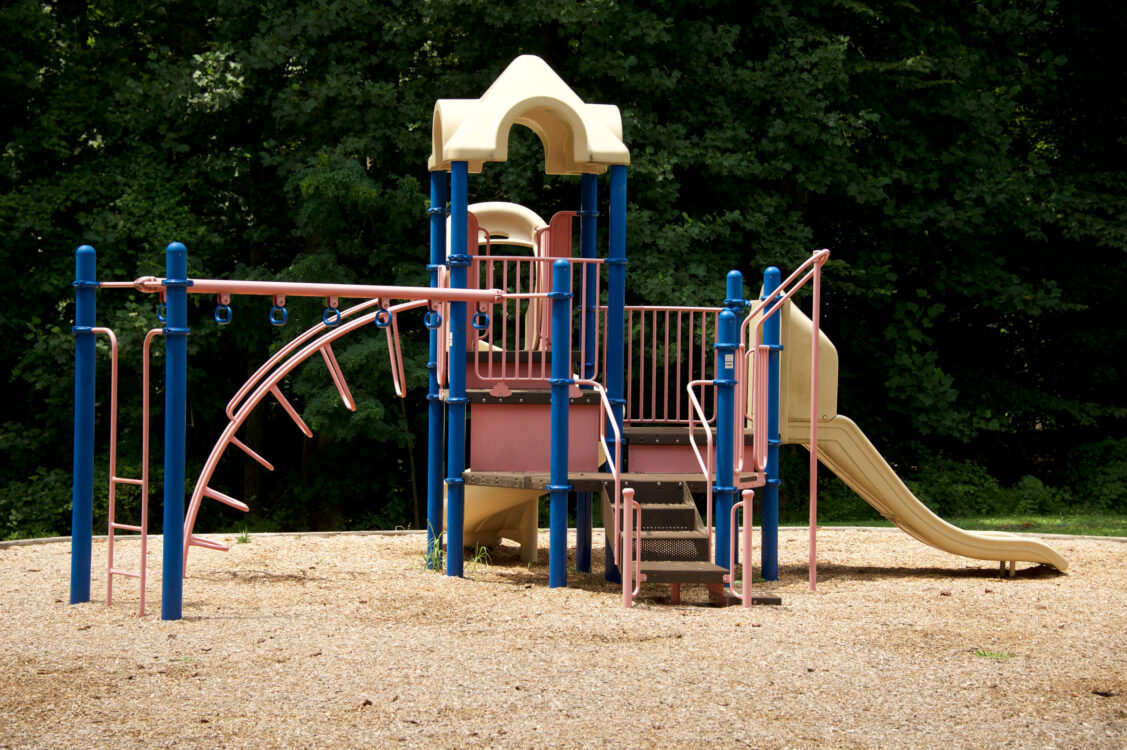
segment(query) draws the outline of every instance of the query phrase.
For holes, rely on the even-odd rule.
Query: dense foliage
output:
[[[628,292],[632,301],[718,303],[730,266],[755,277],[767,263],[790,268],[815,246],[832,248],[824,325],[842,354],[841,411],[855,418],[933,507],[954,514],[1012,506],[1045,513],[1075,507],[1127,511],[1127,416],[1122,389],[1126,335],[1114,303],[1127,278],[1127,71],[1119,47],[1127,22],[1115,8],[1013,0],[979,2],[683,2],[398,0],[373,5],[342,0],[168,2],[95,0],[61,4],[13,0],[0,9],[0,251],[3,263],[0,357],[8,379],[0,435],[0,537],[67,532],[69,521],[73,248],[84,242],[97,247],[102,279],[162,274],[163,246],[175,238],[189,245],[191,275],[425,284],[427,156],[434,99],[478,97],[516,54],[539,53],[585,100],[618,104],[632,152]],[[401,404],[391,396],[383,341],[374,334],[336,347],[359,404],[356,415],[342,409],[324,371],[312,365],[286,385],[317,436],[307,441],[280,411],[261,410],[248,426],[248,440],[280,467],[270,476],[248,460],[228,459],[217,483],[250,503],[258,526],[313,528],[418,524],[424,415],[421,335],[407,342],[412,396]],[[190,461],[198,468],[222,426],[223,404],[250,370],[320,313],[318,304],[294,305],[285,330],[265,325],[267,301],[239,300],[233,325],[219,331],[209,322],[212,300],[197,300],[190,345]],[[514,130],[511,161],[471,181],[471,200],[511,199],[547,214],[578,203],[577,180],[540,176],[536,138]],[[100,292],[99,320],[120,332],[125,385],[139,382],[139,341],[156,320],[152,298]],[[135,473],[139,454],[139,395],[123,386],[121,474]],[[859,511],[847,494],[831,488],[824,511],[844,515]],[[209,506],[204,526],[231,525],[238,518]]]

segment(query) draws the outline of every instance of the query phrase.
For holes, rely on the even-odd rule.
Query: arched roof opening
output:
[[[622,140],[621,116],[617,106],[584,103],[543,60],[536,56],[526,55],[515,59],[481,97],[475,100],[440,100],[436,102],[432,126],[432,151],[428,164],[431,171],[448,169],[452,161],[466,161],[471,172],[480,172],[485,162],[502,162],[507,159],[509,131],[514,124],[524,125],[536,133],[544,147],[546,174],[602,173],[611,164],[629,165],[629,152]]]

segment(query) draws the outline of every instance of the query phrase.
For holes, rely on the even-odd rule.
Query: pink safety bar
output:
[[[756,473],[763,473],[767,463],[767,420],[761,417],[767,414],[768,406],[767,382],[768,378],[769,347],[759,343],[764,322],[782,308],[783,304],[808,282],[812,281],[812,317],[811,362],[809,499],[810,507],[809,532],[809,587],[812,592],[816,586],[816,554],[818,395],[818,355],[820,327],[821,270],[830,253],[824,249],[815,252],[784,281],[771,296],[754,307],[742,324],[740,338],[740,360],[746,363],[737,376],[737,382],[742,384],[749,368],[753,370],[752,419],[754,434],[753,454]],[[746,420],[746,383],[737,386],[738,402]],[[742,469],[742,450],[736,468],[736,480]]]
[[[648,579],[641,569],[641,556],[642,552],[641,535],[641,506],[634,498],[634,488],[627,488],[622,491],[623,496],[624,516],[623,520],[624,544],[622,570],[623,592],[622,596],[623,608],[630,608],[634,599],[640,592],[642,584]],[[634,544],[635,537],[638,543]]]
[[[304,434],[311,436],[312,432],[280,390],[279,382],[310,356],[321,352],[347,408],[355,409],[355,404],[339,370],[339,364],[334,370],[330,344],[337,339],[376,321],[378,316],[389,315],[388,336],[392,373],[397,393],[403,393],[403,367],[396,318],[399,313],[427,305],[428,300],[423,298],[386,308],[380,307],[350,321],[331,326],[321,322],[302,334],[272,357],[252,375],[228,405],[229,423],[213,448],[196,483],[185,517],[184,538],[185,572],[188,549],[194,545],[225,552],[228,548],[226,544],[194,535],[192,531],[203,498],[208,497],[245,512],[249,509],[245,503],[208,486],[220,459],[229,443],[235,445],[270,471],[274,468],[269,462],[236,438],[235,434],[259,402],[269,394],[274,397]],[[340,312],[342,320],[379,304],[381,299],[374,299]]]
[[[681,400],[682,383],[688,381],[699,382],[708,377],[708,333],[710,324],[715,331],[717,316],[722,308],[673,306],[626,306],[627,384],[634,383],[637,369],[637,391],[628,385],[625,422],[632,424],[656,423],[688,424],[692,408]],[[683,332],[687,328],[691,340],[685,343]],[[683,362],[687,367],[687,376],[681,371]],[[635,339],[635,315],[637,319],[638,334]],[[698,323],[700,327],[699,337],[694,336]],[[672,405],[669,397],[671,387],[674,395]]]
[[[752,592],[753,577],[752,536],[753,503],[754,491],[746,488],[742,493],[742,500],[732,505],[730,522],[729,573],[724,576],[724,581],[729,587],[730,594],[741,602],[743,607],[751,607],[753,603]],[[741,529],[737,522],[737,512],[743,510],[744,527],[742,531],[742,553],[743,557],[741,591],[737,593],[734,587],[736,579],[736,539],[741,533]]]
[[[119,353],[117,338],[110,328],[94,327],[91,332],[109,337],[111,347],[110,404],[109,473],[108,497],[106,606],[112,606],[114,576],[121,576],[139,579],[139,595],[138,616],[144,616],[146,606],[149,463],[149,356],[151,340],[154,336],[162,334],[162,328],[149,331],[144,340],[142,359],[142,474],[140,479],[126,478],[117,476],[118,361]],[[141,542],[139,572],[121,570],[115,567],[115,537],[118,530],[139,532]],[[116,519],[116,488],[118,484],[139,485],[141,494],[141,519],[138,525],[118,523]]]

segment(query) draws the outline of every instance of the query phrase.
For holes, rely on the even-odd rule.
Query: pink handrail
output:
[[[744,320],[740,333],[742,370],[737,376],[737,381],[745,378],[748,368],[754,368],[753,421],[754,438],[753,453],[757,472],[763,472],[767,463],[767,421],[765,417],[768,407],[767,385],[770,348],[760,343],[752,344],[761,340],[761,329],[766,320],[777,313],[791,297],[808,282],[812,281],[811,385],[809,422],[810,426],[809,503],[809,590],[816,590],[817,569],[816,555],[818,447],[819,358],[821,279],[822,267],[829,258],[829,251],[824,249],[815,252],[802,264],[766,299],[761,301]],[[737,475],[742,469],[742,450],[737,468]],[[759,316],[750,332],[748,328],[755,316]],[[745,406],[744,419],[748,417]]]
[[[730,594],[741,602],[743,607],[751,607],[753,602],[751,593],[753,580],[752,548],[753,490],[745,489],[742,493],[742,500],[733,504],[731,510],[730,527],[731,531],[729,549],[729,572],[724,577],[724,581],[729,587]],[[736,537],[742,533],[742,548],[743,564],[741,587],[741,592],[737,593],[734,588],[736,577]],[[737,513],[738,509],[743,509],[744,526],[743,531],[737,523]]]
[[[635,489],[626,487],[623,491],[624,517],[624,542],[622,574],[623,586],[623,608],[630,608],[634,599],[640,592],[642,584],[647,580],[647,576],[641,572],[641,557],[642,553],[641,534],[641,505],[634,499]],[[634,544],[636,532],[638,543]],[[636,509],[637,515],[632,515]]]
[[[686,385],[690,407],[689,421],[688,425],[690,444],[704,475],[706,486],[706,522],[708,559],[712,557],[713,484],[713,477],[715,469],[715,459],[712,432],[708,425],[703,409],[693,389],[696,386],[702,388],[715,385],[715,380],[695,380]],[[706,432],[707,448],[707,461],[701,454],[695,438],[694,427],[694,412],[699,418]]]
[[[766,419],[758,418],[767,413],[767,389],[766,384],[769,347],[762,344],[750,345],[744,342],[760,341],[762,327],[766,320],[777,313],[786,302],[813,277],[820,276],[821,267],[829,257],[829,250],[819,250],[796,269],[772,294],[770,298],[759,302],[744,319],[740,331],[741,359],[748,359],[755,370],[754,386],[756,391],[753,397],[755,406],[753,455],[755,459],[757,472],[763,471],[767,462],[767,431]],[[812,422],[816,420],[816,403],[812,401]],[[816,329],[811,346],[816,349],[818,342]],[[737,470],[742,469],[742,450],[740,459]],[[742,372],[737,374],[737,381],[743,376]],[[817,380],[816,371],[811,380]],[[794,282],[804,273],[800,281]],[[748,332],[753,320],[755,324]]]
[[[622,494],[621,483],[621,449],[622,443],[621,432],[616,422],[612,417],[613,413],[605,388],[601,383],[591,379],[575,379],[575,385],[582,387],[589,387],[599,395],[600,403],[600,412],[599,419],[600,425],[599,440],[614,483],[614,492],[613,503],[615,510],[615,517],[613,553],[613,560],[615,564],[619,564],[620,507],[620,499]],[[615,438],[614,459],[611,459],[611,451],[606,439],[606,427],[608,423],[612,429]]]

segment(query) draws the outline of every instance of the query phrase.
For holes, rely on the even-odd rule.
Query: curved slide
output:
[[[539,500],[545,491],[470,485],[464,487],[464,503],[463,544],[467,547],[482,546],[491,547],[497,544],[501,538],[507,538],[521,545],[521,562],[535,562],[537,558]],[[446,491],[444,486],[443,495],[443,525],[446,526]]]
[[[1024,561],[1045,564],[1064,572],[1068,566],[1067,560],[1051,547],[1038,541],[1003,532],[969,532],[947,523],[932,512],[911,492],[855,423],[847,417],[839,415],[818,424],[819,460],[886,518],[921,542],[950,553],[983,560]]]

